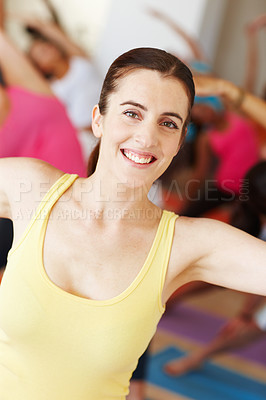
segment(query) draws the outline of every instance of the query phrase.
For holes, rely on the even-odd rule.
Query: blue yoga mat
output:
[[[170,311],[165,313],[159,324],[159,329],[167,330],[176,335],[183,336],[194,341],[201,343],[208,343],[214,338],[225,323],[226,319],[219,316],[215,316],[208,313],[183,304],[178,304]],[[266,336],[261,338],[248,345],[238,349],[232,350],[232,353],[247,360],[249,360],[266,366]]]
[[[163,372],[163,365],[167,362],[175,358],[183,356],[185,353],[174,347],[169,347],[150,357],[148,368],[148,382],[170,391],[187,397],[194,400],[266,400],[266,383],[264,384],[229,370],[216,365],[211,362],[206,362],[202,368],[179,377],[172,377]]]

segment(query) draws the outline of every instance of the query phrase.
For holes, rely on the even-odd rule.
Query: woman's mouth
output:
[[[150,164],[157,160],[156,159],[153,155],[149,154],[143,154],[135,152],[131,150],[123,149],[121,149],[122,154],[129,160],[137,164],[141,165]]]

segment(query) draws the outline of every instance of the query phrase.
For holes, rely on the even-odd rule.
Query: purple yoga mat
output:
[[[203,344],[208,343],[218,332],[222,326],[226,323],[227,319],[210,314],[206,312],[200,311],[190,306],[178,304],[169,311],[167,311],[161,320],[158,327],[160,329],[166,330],[179,336],[183,336]],[[249,360],[262,364],[266,366],[266,334],[265,337],[258,340],[240,349],[235,350],[230,352],[232,353]]]

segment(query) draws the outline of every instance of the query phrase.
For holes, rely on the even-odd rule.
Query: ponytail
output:
[[[100,145],[100,140],[96,145],[91,153],[90,157],[89,157],[87,169],[87,175],[88,177],[94,173],[96,169],[96,166],[98,161]]]

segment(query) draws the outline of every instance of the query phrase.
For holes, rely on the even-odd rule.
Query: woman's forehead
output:
[[[155,84],[159,84],[163,85],[168,84],[175,84],[182,87],[182,82],[177,78],[173,76],[164,74],[158,71],[145,68],[136,68],[128,71],[119,78],[118,77],[117,83],[119,87],[134,85],[134,88],[136,84],[142,85],[150,85],[151,83]]]
[[[174,77],[165,75],[157,71],[145,69],[135,69],[125,74],[125,75],[118,79],[116,89],[113,95],[118,99],[130,96],[131,100],[161,102],[166,105],[172,106],[175,104],[184,105],[184,112],[187,112],[189,105],[189,100],[188,95],[183,83],[178,79]]]

